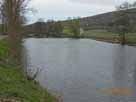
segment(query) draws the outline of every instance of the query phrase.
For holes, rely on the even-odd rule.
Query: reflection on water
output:
[[[113,81],[112,79],[113,85],[112,83],[113,87],[114,88],[128,90],[128,94],[110,94],[112,95],[108,98],[111,99],[108,101],[113,102],[121,102],[119,101],[126,102],[135,102],[136,100],[136,98],[134,94],[133,83],[133,80],[135,80],[133,76],[134,73],[133,73],[135,69],[135,65],[136,57],[134,54],[135,52],[135,48],[130,47],[126,46],[122,46],[118,45],[115,49],[113,61],[114,65],[113,70]],[[134,95],[134,98],[133,96]]]
[[[131,63],[129,62],[127,60],[128,57],[124,46],[118,46],[116,50],[115,51],[115,56],[113,57],[115,57],[113,61],[114,61],[113,76],[114,80],[113,78],[114,83],[114,87],[119,88],[128,88],[128,86],[126,85],[130,84],[126,81],[128,80],[127,67],[128,67],[127,64],[128,63],[126,62]]]
[[[37,79],[43,87],[45,87],[52,92],[62,96],[63,102],[119,102],[136,102],[136,48],[127,46],[121,46],[117,44],[110,44],[87,39],[73,40],[75,39],[27,39],[24,44],[27,51],[27,55],[30,57],[27,57],[27,64],[28,68],[34,71],[40,68],[43,71],[38,75]],[[108,94],[101,91],[101,89],[113,89],[111,88],[122,89],[128,89],[133,91],[132,95],[130,96],[126,94]]]

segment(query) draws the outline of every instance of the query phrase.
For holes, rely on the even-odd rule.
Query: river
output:
[[[25,51],[25,56],[26,54],[25,60],[29,74],[32,74],[39,71],[36,80],[39,81],[40,85],[48,89],[53,94],[61,96],[63,102],[136,102],[136,48],[129,46],[122,46],[118,44],[113,44],[87,39],[63,39],[45,38],[40,39],[30,38],[24,41]],[[121,91],[110,93],[103,90],[110,90],[113,89],[117,89]],[[120,89],[128,90],[126,92],[122,90]]]

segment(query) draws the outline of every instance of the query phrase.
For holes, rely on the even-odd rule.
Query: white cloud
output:
[[[91,4],[104,5],[115,5],[116,3],[116,1],[114,0],[69,0],[71,1],[78,2]]]
[[[78,2],[90,4],[93,5],[91,4],[101,5],[110,6],[114,6],[122,3],[123,2],[127,1],[130,2],[134,2],[136,0],[68,0],[74,2]]]
[[[33,16],[31,16],[31,19],[33,19],[33,21],[37,21],[35,20],[39,18],[44,18],[45,20],[50,19],[62,20],[67,18],[68,17],[74,17],[81,16],[79,17],[91,16],[97,14],[106,12],[114,10],[115,6],[116,5],[124,1],[127,1],[125,0],[32,0],[31,4],[30,2],[30,7],[32,7],[36,9],[37,9],[38,13]],[[133,0],[128,0],[131,1],[135,1]],[[29,14],[28,16],[30,17]]]

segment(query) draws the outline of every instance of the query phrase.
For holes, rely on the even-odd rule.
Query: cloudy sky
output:
[[[37,12],[31,15],[28,15],[29,19],[31,19],[30,23],[31,22],[35,22],[37,19],[42,18],[46,21],[46,20],[50,19],[59,20],[63,20],[68,18],[69,17],[83,17],[90,16],[106,12],[115,10],[115,6],[121,4],[119,3],[127,1],[132,2],[136,1],[136,0],[32,0],[29,5],[30,7],[35,8]]]

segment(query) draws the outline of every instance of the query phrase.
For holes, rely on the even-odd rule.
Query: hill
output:
[[[83,18],[79,19],[81,20],[81,27],[85,29],[85,30],[100,29],[108,29],[109,28],[109,24],[113,21],[114,15],[112,15],[116,12],[109,12],[107,13],[101,14],[93,16]],[[130,18],[130,22],[134,24],[136,27],[136,9],[131,9],[127,10],[128,12],[128,14]]]

